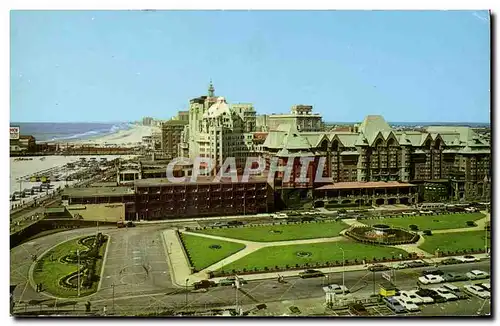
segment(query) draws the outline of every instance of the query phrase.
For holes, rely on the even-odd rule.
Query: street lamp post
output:
[[[342,252],[343,257],[342,260],[342,265],[343,269],[342,270],[342,293],[344,296],[345,288],[345,254],[344,250],[340,247],[338,247]]]
[[[188,304],[188,283],[189,279],[187,278],[186,277],[185,283],[185,287],[186,291],[185,300],[186,308]]]

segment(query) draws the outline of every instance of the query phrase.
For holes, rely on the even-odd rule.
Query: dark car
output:
[[[411,261],[407,263],[407,266],[410,268],[415,268],[428,266],[428,262],[427,264],[426,262],[419,260],[415,261]]]
[[[202,280],[193,284],[195,290],[198,289],[204,289],[212,287],[216,287],[217,285],[215,282],[207,280]]]
[[[376,264],[368,267],[368,270],[373,272],[382,271],[386,271],[390,269],[390,267],[380,264]]]
[[[233,276],[231,277],[230,277],[220,280],[218,284],[222,286],[234,286],[235,284],[235,279],[237,279]],[[245,280],[241,278],[239,278],[240,284],[246,284],[249,283]]]
[[[430,289],[421,289],[415,292],[415,293],[420,296],[425,297],[429,297],[433,299],[435,303],[439,303],[446,302],[447,300],[434,290]]]
[[[308,216],[304,217],[300,217],[302,218],[300,220],[303,222],[313,221],[316,219],[313,217]]]
[[[422,271],[421,275],[423,276],[430,275],[437,275],[441,276],[444,275],[444,272],[440,270],[436,269],[428,269],[430,270],[426,270]]]
[[[126,226],[129,227],[135,227],[136,225],[132,222],[130,221],[126,223]]]
[[[356,315],[361,316],[368,316],[369,314],[365,307],[360,303],[351,303],[353,304],[349,304],[349,311]]]
[[[308,278],[321,277],[326,276],[321,271],[315,270],[306,270],[304,271],[299,273],[299,277],[304,278]]]
[[[232,226],[236,226],[243,225],[244,223],[240,221],[231,221],[227,222],[227,225]]]
[[[406,310],[395,297],[384,297],[383,300],[387,307],[389,308],[396,313],[402,313],[406,312]]]
[[[449,265],[461,263],[461,261],[455,258],[448,258],[441,261],[442,266],[443,265]]]
[[[463,274],[453,273],[447,273],[443,275],[443,277],[447,283],[448,282],[465,281],[469,279]]]

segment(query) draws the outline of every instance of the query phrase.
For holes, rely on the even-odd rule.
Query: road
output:
[[[117,314],[134,315],[143,312],[170,309],[178,310],[205,307],[217,307],[234,305],[237,299],[240,305],[251,305],[260,303],[325,297],[321,286],[331,283],[342,284],[342,273],[333,273],[321,278],[303,279],[296,277],[285,278],[286,283],[279,283],[274,279],[250,281],[238,292],[230,287],[217,287],[204,292],[187,291],[172,284],[169,268],[160,234],[168,226],[151,224],[129,229],[119,229],[112,227],[101,227],[100,231],[109,235],[111,239],[108,247],[100,290],[94,295],[76,301],[79,311],[83,310],[83,303],[88,300],[92,303],[93,309],[102,309],[105,305],[111,313],[113,305]],[[97,228],[88,228],[61,232],[36,239],[11,249],[11,284],[18,284],[13,296],[20,310],[26,302],[26,310],[32,309],[27,302],[35,300],[44,300],[43,305],[53,304],[54,300],[34,291],[27,283],[32,254],[40,255],[55,244],[75,237],[79,237],[97,232]],[[345,273],[345,284],[351,291],[354,297],[366,297],[378,290],[378,283],[383,281],[382,272],[354,271]],[[397,270],[395,284],[401,289],[412,289],[416,287],[416,279],[425,268]],[[439,267],[446,272],[450,271],[464,273],[474,269],[490,271],[490,261]]]

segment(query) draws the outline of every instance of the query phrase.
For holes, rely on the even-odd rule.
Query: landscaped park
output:
[[[50,250],[38,259],[33,271],[33,280],[37,285],[41,284],[43,291],[55,296],[65,298],[78,297],[78,281],[80,281],[80,297],[86,296],[97,291],[102,264],[107,242],[107,236],[100,234],[71,240],[61,243]]]
[[[213,276],[239,273],[249,273],[337,266],[341,266],[343,254],[345,265],[401,260],[416,257],[417,253],[424,251],[428,257],[434,256],[438,248],[441,255],[462,255],[466,253],[479,253],[485,250],[485,236],[490,233],[484,229],[486,215],[482,213],[453,213],[428,215],[406,216],[338,221],[322,220],[311,222],[287,222],[283,221],[265,225],[250,225],[229,227],[225,226],[218,226],[189,229],[187,233],[181,232],[184,245],[192,265],[199,271],[224,259],[228,262],[211,271]],[[371,236],[377,237],[384,233],[384,228],[398,231],[386,234],[399,237],[390,241],[371,240],[368,236],[366,240],[341,234],[342,230],[361,228],[373,231],[365,232]],[[231,256],[244,248],[246,252],[232,261]],[[406,237],[399,236],[406,232]],[[245,243],[250,247],[246,249]]]

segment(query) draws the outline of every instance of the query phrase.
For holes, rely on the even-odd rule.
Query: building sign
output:
[[[11,126],[10,129],[10,140],[18,140],[20,137],[20,127]]]

